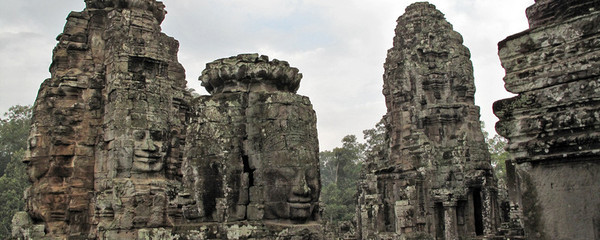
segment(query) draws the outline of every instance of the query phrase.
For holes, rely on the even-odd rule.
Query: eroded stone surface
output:
[[[399,18],[393,48],[389,50],[384,69],[384,93],[388,110],[385,118],[388,147],[380,155],[367,161],[364,175],[361,180],[358,212],[360,239],[453,239],[494,234],[499,223],[496,189],[489,156],[480,127],[479,110],[474,104],[474,91],[473,72],[469,51],[462,43],[462,38],[444,18],[443,14],[429,3],[416,3],[407,7],[405,14]]]
[[[169,225],[165,216],[168,193],[177,183],[181,161],[181,144],[186,111],[185,103],[189,94],[184,91],[186,83],[183,68],[177,61],[178,42],[160,32],[160,23],[164,17],[164,4],[153,1],[87,1],[88,8],[81,12],[72,12],[69,16],[63,33],[58,36],[51,67],[51,77],[42,84],[35,105],[32,130],[29,141],[28,172],[33,184],[26,195],[28,213],[33,219],[33,224],[44,224],[48,237],[102,237],[102,231],[114,229],[127,230],[148,227],[163,227]]]
[[[160,25],[165,13],[163,3],[152,0],[122,0],[116,1],[88,0],[83,12],[72,12],[54,50],[51,77],[42,84],[35,105],[26,161],[32,186],[26,192],[27,214],[16,215],[14,237],[26,239],[243,239],[295,239],[299,236],[311,239],[322,239],[318,202],[320,187],[316,117],[308,98],[297,95],[301,74],[287,63],[256,54],[246,54],[209,63],[201,78],[212,95],[192,99],[186,90],[185,71],[177,61],[178,41],[161,33]]]
[[[300,81],[302,76],[297,68],[292,67],[285,61],[280,61],[276,59],[270,62],[267,56],[259,56],[255,54],[244,54],[236,56],[222,59],[207,64],[207,68],[202,73],[201,79],[202,85],[212,94],[226,92],[272,91],[281,91],[294,93],[298,90]]]
[[[299,77],[298,70],[277,60],[269,61],[267,57],[254,54],[245,54],[210,62],[200,78],[212,95],[195,99],[192,105],[193,111],[186,140],[183,183],[184,191],[177,197],[183,201],[181,222],[188,225],[211,223],[207,228],[224,228],[230,222],[245,221],[248,225],[240,224],[240,228],[257,227],[249,234],[260,239],[273,239],[284,231],[308,231],[314,239],[322,239],[319,209],[320,180],[318,158],[318,146],[315,113],[308,98],[295,94],[300,77],[288,78],[288,73]],[[265,75],[254,75],[249,72],[268,72],[270,68],[281,70]],[[213,74],[214,69],[220,69],[220,74]],[[244,73],[238,69],[253,69]],[[282,230],[270,232],[275,227]]]
[[[505,88],[518,96],[494,103],[494,111],[500,120],[496,125],[497,132],[510,140],[507,149],[514,158],[507,166],[509,181],[515,189],[510,192],[513,204],[522,208],[526,239],[598,239],[600,235],[600,173],[599,154],[600,94],[598,90],[600,71],[599,53],[600,31],[600,2],[592,0],[563,1],[559,0],[539,0],[526,11],[531,26],[527,31],[511,36],[499,43],[499,56],[506,71]]]
[[[559,23],[575,17],[581,16],[600,10],[600,1],[580,0],[536,0],[534,5],[527,8],[527,17],[529,21],[530,28]]]

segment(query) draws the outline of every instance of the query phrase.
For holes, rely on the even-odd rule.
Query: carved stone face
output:
[[[28,165],[27,171],[30,181],[34,182],[41,178],[42,176],[48,172],[50,163],[45,159],[27,159],[22,162],[29,164]]]
[[[265,179],[267,184],[265,186],[265,219],[289,219],[299,222],[304,222],[309,220],[313,217],[313,213],[319,197],[320,189],[318,166],[308,161],[304,165],[299,163],[298,166],[289,166],[285,164],[278,165],[276,161],[265,172]]]
[[[40,135],[34,134],[28,138],[28,151],[25,157],[22,161],[23,163],[28,164],[27,172],[31,182],[35,182],[48,172],[50,164],[49,162],[49,158],[42,156],[47,156],[48,148],[38,148],[38,142],[40,142]],[[37,133],[37,128],[33,125],[32,130],[33,133]]]
[[[134,142],[134,156],[132,170],[135,172],[157,172],[163,169],[165,162],[165,158],[167,151],[167,135],[165,131],[157,130],[137,130],[133,132]]]
[[[112,190],[105,190],[98,195],[96,199],[96,203],[95,207],[96,209],[96,213],[99,218],[106,218],[110,219],[114,218],[114,210],[113,203],[116,202],[116,198],[114,195]]]

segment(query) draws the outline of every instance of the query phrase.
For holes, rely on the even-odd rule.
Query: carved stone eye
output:
[[[310,180],[317,179],[318,175],[316,170],[306,169],[305,172],[307,180]]]
[[[154,141],[162,141],[163,139],[163,133],[160,131],[151,131],[150,134],[151,139]]]
[[[134,135],[134,139],[138,141],[140,141],[144,139],[146,134],[145,131],[135,131],[133,135]]]

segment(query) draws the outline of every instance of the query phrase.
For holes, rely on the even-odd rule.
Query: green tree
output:
[[[334,162],[336,161],[334,153],[331,151],[327,150],[319,153],[320,163],[321,183],[323,187],[327,186],[335,182],[335,178],[339,175],[337,175],[338,163]]]
[[[487,144],[488,150],[491,156],[491,164],[494,170],[494,173],[501,183],[506,183],[506,160],[510,159],[510,154],[505,149],[508,141],[501,136],[496,134],[491,138],[489,138],[489,133],[484,130],[485,124],[483,121],[480,124],[483,133]]]
[[[501,181],[506,182],[506,160],[510,159],[510,155],[505,149],[507,143],[506,139],[496,134],[493,138],[489,138],[486,140],[491,157],[491,163],[495,173],[496,177]]]
[[[365,144],[358,143],[355,135],[347,135],[342,140],[342,147],[335,148],[331,151],[325,151],[320,153],[321,161],[321,175],[323,188],[321,193],[322,201],[325,205],[324,216],[327,220],[332,222],[349,221],[353,219],[355,211],[357,190],[356,186],[359,176],[361,167],[364,160]]]
[[[31,110],[31,106],[25,106],[15,105],[17,106],[10,107],[8,112],[4,113],[4,118],[0,118],[0,176],[4,175],[4,172],[7,165],[18,151],[26,148],[26,142],[30,126]]]
[[[4,239],[9,237],[11,233],[11,220],[15,212],[22,211],[24,207],[23,192],[28,185],[27,175],[25,166],[22,162],[25,152],[27,139],[30,126],[31,110],[31,106],[21,106],[17,105],[10,108],[8,112],[4,114],[4,118],[0,118],[0,215],[0,239]]]
[[[375,127],[371,129],[363,130],[364,138],[366,142],[365,147],[365,157],[369,159],[375,159],[382,156],[385,146],[385,120],[383,117],[375,126]]]

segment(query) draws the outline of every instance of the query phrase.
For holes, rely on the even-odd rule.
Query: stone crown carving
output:
[[[147,10],[153,13],[154,16],[161,24],[164,19],[167,12],[165,10],[165,6],[162,1],[150,0],[85,0],[86,6],[89,9],[136,9]]]
[[[268,92],[279,91],[283,91],[295,93],[298,90],[302,75],[296,67],[290,67],[289,62],[274,59],[270,62],[267,56],[255,54],[242,54],[232,57],[220,59],[207,64],[205,69],[199,79],[208,92],[212,94],[227,92],[243,92],[264,91]]]

